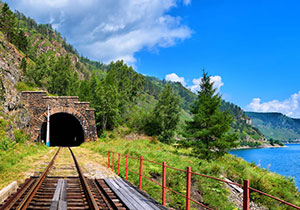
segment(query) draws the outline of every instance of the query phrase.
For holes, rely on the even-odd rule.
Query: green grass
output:
[[[16,143],[14,144],[10,144],[9,148],[5,150],[0,150],[0,189],[6,186],[13,181],[19,180],[24,178],[24,173],[28,170],[32,168],[32,164],[40,159],[40,156],[47,152],[49,150],[46,146],[42,144],[28,143]]]
[[[38,89],[37,89],[33,87],[32,87],[24,82],[20,82],[15,85],[17,86],[15,86],[18,91],[18,92],[25,91],[38,91]]]
[[[41,144],[37,144],[29,142],[29,137],[21,130],[17,129],[13,129],[13,139],[8,134],[12,127],[11,122],[14,122],[10,119],[5,119],[0,111],[0,189],[1,189],[10,183],[10,182],[24,178],[24,174],[28,169],[32,168],[34,162],[40,159],[39,157],[49,149],[46,146]]]
[[[190,156],[190,150],[186,149],[178,148],[160,143],[153,143],[148,140],[141,140],[131,141],[119,139],[101,139],[97,142],[86,143],[81,146],[101,154],[107,157],[107,151],[111,150],[123,154],[128,154],[132,156],[138,157],[142,155],[145,159],[152,160],[161,163],[165,161],[168,165],[185,170],[187,166],[191,166],[193,171],[217,177],[226,177],[238,183],[242,183],[243,179],[250,179],[250,186],[300,206],[300,196],[297,190],[293,179],[288,179],[282,176],[257,167],[255,164],[247,162],[241,159],[228,154],[223,157],[216,160],[208,161],[198,159]],[[235,208],[228,198],[229,190],[225,188],[223,183],[205,178],[201,178],[193,174],[192,179],[193,188],[192,186],[193,195],[196,195],[196,199],[200,200],[214,209],[219,209],[226,210]],[[167,186],[176,191],[185,194],[185,173],[167,169]],[[161,166],[157,166],[144,161],[143,174],[152,178],[157,182],[161,183]],[[290,209],[285,206],[280,205],[277,201],[271,200],[251,192],[251,200],[261,203],[271,209]],[[160,202],[161,200],[161,188],[147,180],[143,178],[143,189]],[[177,209],[185,209],[185,199],[168,191],[167,196],[168,206]],[[129,168],[138,173],[139,167],[139,160],[129,160]],[[136,185],[138,185],[138,176],[134,174],[130,173],[128,179]],[[121,164],[125,165],[124,156],[121,160]],[[124,167],[120,172],[124,178]],[[117,158],[115,158],[115,164],[117,164]]]

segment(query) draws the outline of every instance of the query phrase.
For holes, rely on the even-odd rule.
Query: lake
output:
[[[249,162],[254,162],[261,167],[265,168],[269,168],[270,171],[286,176],[294,177],[298,189],[300,189],[300,144],[286,144],[287,147],[275,148],[265,148],[253,149],[235,150],[228,152],[239,157],[240,157]]]

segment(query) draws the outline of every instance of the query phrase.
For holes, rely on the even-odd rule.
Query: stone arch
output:
[[[47,120],[47,109],[50,105],[50,116],[60,113],[65,113],[73,116],[79,122],[84,134],[84,141],[93,141],[97,140],[96,125],[95,119],[94,110],[89,107],[89,102],[79,102],[77,96],[47,96],[47,93],[44,91],[22,91],[22,99],[24,103],[25,108],[27,109],[30,116],[30,120],[28,130],[28,132],[31,136],[32,140],[37,141],[41,141],[43,136],[42,132],[45,131],[45,128]]]
[[[71,115],[78,120],[83,130],[84,138],[85,139],[87,139],[88,135],[88,129],[90,125],[89,124],[88,119],[79,112],[73,109],[55,109],[54,113],[53,111],[52,113],[50,108],[50,120],[53,115],[63,113]],[[45,142],[45,138],[43,138],[43,134],[42,133],[47,123],[47,111],[45,111],[39,118],[40,120],[38,126],[40,129],[38,140]]]

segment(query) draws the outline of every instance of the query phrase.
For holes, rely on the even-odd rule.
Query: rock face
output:
[[[64,113],[69,114],[75,117],[79,122],[83,130],[84,137],[84,141],[94,141],[97,139],[96,126],[95,120],[94,109],[90,109],[89,102],[79,102],[77,96],[47,96],[47,93],[44,91],[25,91],[21,92],[22,98],[25,104],[25,108],[28,110],[30,118],[29,123],[29,132],[33,140],[37,141],[41,141],[42,126],[47,122],[47,116],[48,104],[50,108],[50,116],[54,115],[58,113]]]
[[[18,92],[15,85],[23,79],[23,71],[19,68],[23,55],[17,50],[15,46],[7,41],[2,33],[0,31],[0,111],[4,113],[4,116],[9,117],[10,120],[12,120],[12,124],[14,128],[26,129],[28,127],[29,119],[27,115],[26,111],[22,105],[21,96]],[[12,129],[8,134],[14,140]]]

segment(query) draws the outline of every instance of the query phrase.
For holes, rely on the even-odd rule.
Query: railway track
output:
[[[23,185],[0,206],[0,210],[4,210],[8,209],[19,210],[30,209],[35,210],[39,209],[62,210],[68,209],[81,210],[96,210],[100,209],[107,210],[126,210],[128,209],[118,198],[103,180],[99,179],[88,179],[84,176],[82,171],[71,148],[59,148],[54,156],[45,170],[40,176],[28,178]]]

